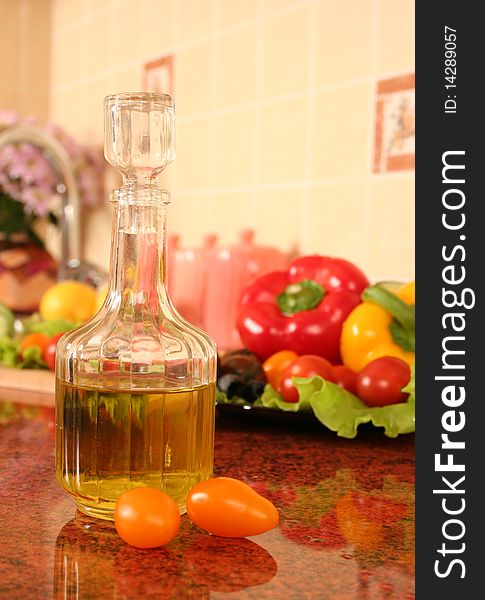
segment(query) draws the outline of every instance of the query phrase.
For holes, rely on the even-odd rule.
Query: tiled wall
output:
[[[50,0],[0,0],[0,110],[15,110],[25,115],[34,114],[42,121],[48,117],[48,96],[49,74],[50,12],[51,4]]]
[[[317,252],[343,256],[358,262],[374,278],[412,278],[414,271],[414,172],[373,173],[376,80],[414,72],[414,0],[52,0],[50,116],[84,140],[102,143],[102,99],[105,93],[141,89],[144,63],[173,53],[177,110],[177,160],[169,169],[163,183],[174,191],[169,221],[172,233],[180,232],[187,244],[199,243],[204,232],[217,231],[223,241],[233,241],[242,227],[255,227],[260,241],[286,248],[297,246],[301,252]],[[86,230],[87,258],[101,264],[107,264],[110,214],[106,205],[89,216]]]

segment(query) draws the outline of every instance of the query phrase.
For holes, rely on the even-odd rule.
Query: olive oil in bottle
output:
[[[165,224],[164,211],[170,194],[156,187],[156,177],[173,159],[173,101],[168,95],[148,93],[109,95],[105,100],[105,157],[123,174],[123,186],[111,194],[114,212],[109,288],[108,295],[98,314],[79,328],[63,336],[58,344],[56,364],[56,469],[58,482],[74,499],[81,512],[100,518],[113,519],[115,503],[120,494],[133,487],[153,487],[168,493],[184,513],[188,491],[198,482],[211,477],[213,463],[216,353],[213,341],[204,333],[184,320],[172,306],[166,288]]]
[[[133,487],[155,487],[169,494],[177,503],[181,512],[185,512],[185,499],[189,490],[198,482],[211,477],[213,460],[214,384],[186,390],[168,391],[136,391],[125,393],[116,390],[91,388],[60,383],[57,390],[59,408],[57,434],[57,477],[66,490],[80,500],[81,510],[95,516],[109,516],[119,494]]]

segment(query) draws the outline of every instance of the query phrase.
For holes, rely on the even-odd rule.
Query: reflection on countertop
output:
[[[0,547],[0,599],[128,599],[163,598],[192,599],[227,598],[349,600],[410,600],[414,598],[414,435],[391,440],[378,433],[366,433],[355,440],[342,440],[327,432],[260,428],[218,419],[215,474],[241,478],[273,501],[282,514],[279,528],[258,537],[237,540],[217,538],[205,534],[183,517],[180,535],[165,548],[145,551],[129,547],[118,537],[111,523],[95,520],[77,513],[73,501],[57,486],[54,473],[54,409],[0,401]]]

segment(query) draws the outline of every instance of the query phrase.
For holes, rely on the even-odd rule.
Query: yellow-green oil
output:
[[[56,450],[57,478],[62,487],[75,498],[77,506],[83,513],[104,519],[113,519],[116,500],[124,491],[136,487],[152,487],[164,491],[175,500],[181,513],[185,512],[186,498],[189,491],[195,484],[212,476],[214,437],[215,384],[188,389],[169,391],[131,391],[127,393],[112,389],[77,386],[58,381],[56,390]]]

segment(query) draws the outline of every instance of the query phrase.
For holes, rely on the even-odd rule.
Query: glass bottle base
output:
[[[97,505],[85,504],[78,500],[76,500],[76,506],[79,511],[84,514],[91,517],[105,520],[114,521],[114,505],[111,507],[101,506]],[[186,513],[186,505],[178,506],[181,515]]]

